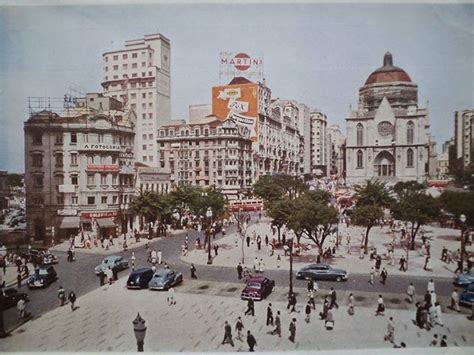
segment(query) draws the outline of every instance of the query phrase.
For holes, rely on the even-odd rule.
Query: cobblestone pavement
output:
[[[348,316],[344,295],[339,293],[340,308],[334,311],[335,329],[329,332],[315,314],[322,309],[319,301],[309,324],[304,322],[303,297],[304,289],[297,288],[299,300],[298,313],[288,314],[285,301],[286,289],[278,288],[264,302],[256,302],[256,317],[244,316],[245,302],[238,298],[242,285],[233,283],[215,283],[207,281],[186,281],[176,288],[177,305],[167,306],[167,292],[158,292],[147,290],[132,291],[125,288],[125,278],[111,286],[105,286],[78,298],[74,313],[68,305],[57,308],[22,326],[0,342],[0,351],[79,351],[83,352],[96,351],[130,352],[136,350],[132,321],[138,313],[146,320],[147,332],[144,351],[210,352],[247,351],[247,344],[235,339],[235,347],[222,344],[224,321],[229,321],[234,328],[236,318],[241,315],[246,329],[251,330],[257,340],[257,351],[287,351],[347,349],[378,349],[387,350],[393,346],[384,340],[389,316],[393,316],[395,323],[395,343],[405,342],[409,348],[429,346],[434,334],[447,335],[449,347],[474,347],[473,323],[467,319],[465,314],[447,313],[443,315],[445,327],[438,326],[429,331],[421,330],[413,324],[414,313],[413,306],[405,304],[403,300],[397,303],[388,301],[385,316],[374,317],[376,300],[369,294],[356,299],[355,316]],[[282,339],[266,333],[273,328],[265,326],[265,312],[268,302],[272,302],[274,311],[280,310],[282,314]],[[294,316],[297,320],[296,343],[288,342],[288,324]],[[461,353],[469,353],[472,349],[463,348]],[[365,331],[366,324],[370,324],[370,331]],[[386,295],[387,301],[392,296]]]

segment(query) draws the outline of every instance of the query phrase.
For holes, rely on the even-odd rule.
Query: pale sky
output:
[[[297,100],[326,113],[330,124],[339,124],[345,133],[345,118],[349,112],[349,105],[356,108],[359,90],[370,73],[382,65],[383,56],[386,51],[392,52],[395,65],[404,69],[419,87],[419,105],[425,108],[428,101],[432,134],[436,137],[439,151],[442,143],[454,134],[453,111],[474,108],[474,8],[473,4],[455,5],[308,4],[288,5],[174,5],[23,7],[0,7],[0,170],[24,172],[24,156],[23,123],[28,117],[27,96],[46,96],[63,97],[72,85],[83,88],[87,92],[101,92],[102,52],[123,48],[124,40],[140,38],[145,34],[160,32],[171,40],[172,118],[188,118],[188,105],[211,103],[211,86],[219,84],[219,53],[223,51],[263,53],[266,83],[271,88],[273,97]]]

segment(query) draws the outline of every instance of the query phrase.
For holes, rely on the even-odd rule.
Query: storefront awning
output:
[[[80,218],[79,216],[68,216],[62,218],[59,228],[62,229],[77,229],[79,228],[79,224]]]
[[[100,228],[115,228],[115,224],[111,218],[101,218],[96,220]]]

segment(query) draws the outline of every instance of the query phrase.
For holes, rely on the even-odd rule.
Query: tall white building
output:
[[[136,160],[150,166],[158,166],[157,154],[158,149],[156,141],[158,127],[170,119],[170,64],[171,60],[170,41],[161,34],[146,35],[141,39],[126,41],[124,49],[103,53],[103,82],[104,94],[124,102],[126,109],[134,110],[137,116],[135,147]]]
[[[344,163],[343,159],[344,157],[343,150],[344,148],[345,138],[340,129],[339,125],[332,125],[327,128],[328,155],[328,174],[333,175],[337,175],[342,178],[343,173],[343,169]]]
[[[310,116],[311,124],[310,122],[311,138],[310,150],[311,156],[311,173],[317,175],[327,175],[328,156],[328,152],[327,133],[326,129],[327,125],[327,116],[320,111],[315,111],[311,111]]]

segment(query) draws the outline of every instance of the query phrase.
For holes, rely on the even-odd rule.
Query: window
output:
[[[33,167],[42,167],[43,165],[43,158],[42,154],[35,153],[32,157],[33,159]]]
[[[107,163],[107,158],[104,156],[100,156],[100,164],[102,165],[106,165]]]
[[[77,134],[75,133],[71,133],[71,143],[73,144],[77,143]]]
[[[101,174],[101,185],[106,185],[107,183],[107,175],[105,174]]]
[[[93,174],[88,174],[87,177],[87,184],[90,185],[95,185],[95,175]]]
[[[132,63],[132,67],[133,69],[137,68],[137,63]]]
[[[122,67],[122,69],[126,70],[128,67],[128,65],[127,64],[123,64]]]
[[[149,156],[149,161],[152,162],[154,161],[153,156]]]
[[[108,62],[108,56],[105,56],[105,62]]]
[[[117,158],[118,157],[114,156],[112,158],[112,165],[116,165],[117,163]]]
[[[148,74],[150,76],[152,76],[152,71],[149,71]]]
[[[408,149],[407,152],[407,167],[413,167],[414,165],[414,153],[412,149]]]
[[[103,134],[99,134],[98,137],[98,141],[99,143],[103,143],[104,141],[104,135]]]
[[[107,196],[101,196],[101,203],[103,204],[107,204]]]
[[[128,59],[128,54],[123,54],[122,57],[124,59]]]
[[[33,144],[36,145],[42,145],[42,134],[40,133],[34,133],[33,136]]]
[[[118,175],[114,174],[112,176],[112,183],[113,185],[117,185],[117,176]]]
[[[43,176],[41,175],[37,175],[34,177],[35,187],[43,187]]]
[[[137,53],[132,53],[132,58],[137,58]]]
[[[88,201],[88,205],[95,205],[95,196],[88,196],[87,201]]]
[[[142,139],[145,140],[147,139],[147,135],[146,134],[142,134]]]
[[[142,150],[146,150],[147,148],[146,144],[143,144],[142,146]]]
[[[61,153],[57,153],[55,157],[56,159],[55,164],[56,162],[56,167],[63,167],[63,154]]]
[[[113,196],[112,198],[113,202],[113,204],[117,204],[118,199],[117,196]]]
[[[151,140],[153,140],[153,134],[149,134],[149,137],[147,137]]]
[[[113,70],[118,70],[119,68],[119,66],[118,65],[114,65],[113,68]]]
[[[356,139],[357,143],[356,141],[357,146],[362,146],[363,144],[363,125],[359,123],[356,127],[356,135],[357,135]]]
[[[55,140],[55,144],[58,144],[59,145],[63,143],[63,138],[62,134],[58,134],[57,136],[56,134]]]
[[[144,67],[146,66],[146,62],[141,62],[141,66]]]
[[[118,75],[113,75],[113,79],[118,79]],[[115,86],[114,85],[114,87],[115,87]]]
[[[118,60],[118,55],[114,55],[113,58],[114,61]]]
[[[363,152],[360,150],[358,150],[357,153],[357,167],[355,168],[359,169],[363,168]]]
[[[94,164],[94,160],[95,160],[93,155],[89,155],[88,157],[87,155],[87,164]]]
[[[73,175],[72,177],[71,175],[71,184],[74,185],[78,185],[78,177],[77,175]]]
[[[85,133],[83,135],[83,142],[86,143],[88,142],[88,135],[89,134]]]
[[[57,195],[57,204],[60,205],[64,204],[64,196],[62,195]]]
[[[410,120],[407,124],[407,144],[413,144],[414,140],[414,123],[411,121]]]
[[[72,203],[73,205],[77,205],[78,203],[78,197],[77,195],[73,195],[71,198]]]
[[[151,113],[148,114],[150,120],[151,119],[153,118],[153,114]]]

